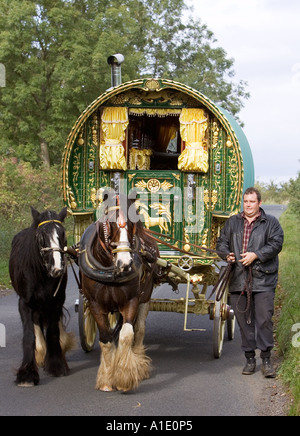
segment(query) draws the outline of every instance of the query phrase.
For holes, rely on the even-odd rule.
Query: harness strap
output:
[[[195,254],[191,252],[187,252],[169,244],[169,245],[164,241],[160,239],[156,239],[151,235],[155,235],[160,236],[164,238],[171,239],[175,239],[174,237],[157,232],[148,229],[144,229],[145,232],[151,237],[157,241],[162,244],[173,248],[176,250],[181,251],[187,254],[191,254],[193,255]],[[203,251],[206,251],[211,253],[216,254],[220,257],[221,254],[227,254],[229,253],[224,253],[204,246],[200,246],[192,243],[181,240],[177,240],[177,242],[187,244]],[[196,256],[200,257],[199,255]]]
[[[38,224],[38,228],[39,227],[48,223],[52,223],[54,222],[60,224],[62,224],[62,222],[58,220],[53,220],[55,219],[51,220],[44,221]]]
[[[185,254],[190,255],[201,258],[204,257],[204,254],[201,255],[201,254],[194,253],[190,251],[189,252],[185,250],[181,249],[170,244],[165,241],[160,240],[162,239],[157,238],[151,234],[149,236],[154,240],[168,247]],[[147,228],[147,232],[153,233],[155,234],[158,232],[149,231]],[[189,244],[192,245],[196,245],[194,244]],[[203,248],[204,250],[204,247],[200,247]],[[166,235],[161,235],[164,236]],[[213,250],[208,250],[211,251]],[[168,237],[167,235],[166,237]],[[172,237],[171,239],[173,239]]]

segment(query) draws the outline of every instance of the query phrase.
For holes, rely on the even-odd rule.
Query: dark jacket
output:
[[[278,220],[274,217],[265,213],[263,209],[260,209],[261,215],[254,225],[250,237],[248,245],[247,252],[254,252],[259,258],[252,263],[253,291],[274,291],[277,285],[278,275],[278,255],[282,248],[284,236],[283,231]],[[243,239],[244,219],[240,213],[231,217],[227,220],[223,229],[217,242],[217,250],[220,256],[225,260],[227,255],[232,251],[235,255],[236,261],[234,265],[229,284],[229,292],[242,292],[245,287],[246,272],[245,268],[239,261],[241,258]]]

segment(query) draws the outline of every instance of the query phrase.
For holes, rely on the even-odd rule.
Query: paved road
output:
[[[128,417],[160,417],[233,416],[254,416],[266,414],[274,380],[264,379],[259,370],[252,376],[241,376],[241,370],[245,360],[240,349],[240,338],[237,330],[234,341],[225,341],[221,358],[216,360],[212,354],[212,333],[213,323],[205,316],[189,316],[189,326],[207,329],[203,332],[183,332],[183,315],[175,313],[165,313],[151,312],[147,320],[146,341],[148,352],[153,362],[153,370],[150,379],[143,382],[135,392],[125,393],[116,392],[105,393],[94,390],[95,379],[99,360],[99,347],[87,354],[82,351],[80,347],[68,354],[68,360],[71,371],[69,377],[51,378],[40,369],[41,381],[39,386],[31,388],[19,388],[14,385],[14,372],[20,363],[21,355],[21,324],[17,307],[17,297],[14,293],[0,297],[0,323],[4,324],[6,329],[6,347],[0,348],[0,415],[35,415],[82,416],[97,415],[111,417],[119,416]],[[74,302],[77,297],[76,283],[70,273],[66,305],[70,315],[69,330],[78,331],[77,315],[74,310]],[[164,294],[172,294],[170,287],[164,287]],[[156,290],[153,295],[161,297],[162,289]]]

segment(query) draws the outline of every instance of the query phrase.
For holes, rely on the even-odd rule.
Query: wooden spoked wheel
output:
[[[88,304],[85,300],[81,294],[79,296],[78,317],[79,315],[79,333],[81,345],[82,349],[86,352],[90,352],[94,347],[97,335],[97,326],[95,321],[90,311]]]
[[[228,340],[232,340],[234,339],[235,327],[236,322],[236,318],[234,314],[232,314],[227,321],[227,330]],[[228,298],[228,303],[230,306],[230,295]]]
[[[213,328],[213,353],[215,358],[220,358],[222,352],[225,333],[225,328],[227,323],[227,329],[228,339],[231,340],[234,338],[235,324],[235,317],[232,311],[229,306],[230,302],[229,292],[227,287],[220,301],[215,301],[213,312],[213,319],[214,323]],[[220,274],[223,272],[221,268]],[[216,294],[216,296],[218,292],[218,288]]]
[[[226,293],[226,291],[223,297],[220,301],[216,301],[215,304],[214,313],[213,336],[213,353],[215,358],[220,358],[222,351],[224,339],[226,320],[225,322],[222,318],[222,306],[224,302],[224,297]]]

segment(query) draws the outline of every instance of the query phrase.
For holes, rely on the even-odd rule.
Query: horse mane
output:
[[[139,220],[136,224],[136,236],[148,247],[154,249],[158,257],[159,253],[159,250],[156,241],[146,232],[141,220]]]

